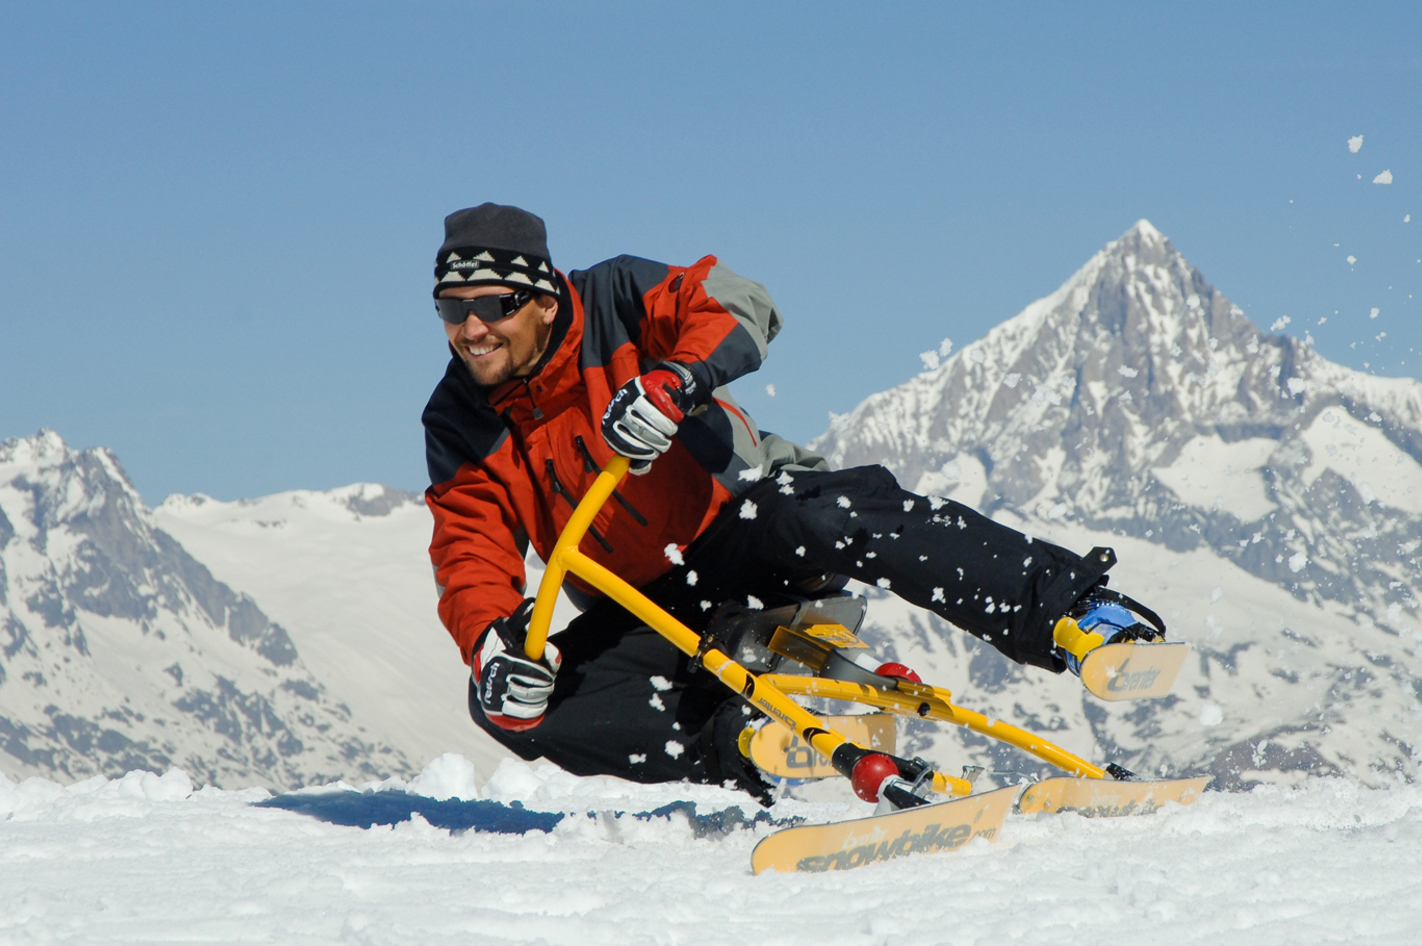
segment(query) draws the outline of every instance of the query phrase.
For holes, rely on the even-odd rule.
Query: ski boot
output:
[[[1054,634],[1057,652],[1073,675],[1081,676],[1082,662],[1091,651],[1106,644],[1139,641],[1148,642],[1163,641],[1165,637],[1165,624],[1156,613],[1127,596],[1099,585],[1087,592],[1056,624]],[[1144,624],[1137,615],[1150,622]]]

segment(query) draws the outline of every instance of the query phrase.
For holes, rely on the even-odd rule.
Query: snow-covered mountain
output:
[[[484,778],[508,753],[473,724],[467,712],[467,669],[436,613],[437,596],[427,551],[432,531],[431,515],[419,495],[368,482],[326,491],[296,490],[250,500],[223,502],[201,495],[173,495],[154,509],[154,520],[225,583],[253,599],[292,635],[307,665],[377,739],[400,748],[413,760],[429,760],[451,750],[471,758]],[[535,588],[542,571],[530,561],[530,586]],[[565,602],[557,620],[569,617]]]
[[[251,598],[218,581],[155,522],[112,454],[104,449],[73,451],[52,431],[0,443],[0,770],[11,776],[43,775],[67,780],[140,768],[159,771],[178,765],[202,782],[222,786],[268,785],[285,788],[342,777],[410,774],[412,764],[402,749],[373,738],[305,663],[287,631],[269,619]]]
[[[1422,536],[1422,385],[1411,379],[1379,379],[1327,362],[1305,342],[1260,330],[1144,219],[1103,249],[1056,291],[945,360],[950,344],[923,356],[929,369],[899,387],[871,396],[811,444],[840,467],[881,462],[916,491],[950,496],[1037,536],[1079,549],[1112,544],[1121,556],[1112,583],[1158,608],[1199,655],[1167,700],[1109,707],[1084,697],[1075,682],[1016,667],[889,598],[875,603],[874,620],[881,640],[959,680],[964,696],[1007,718],[1050,728],[1083,750],[1094,741],[1136,768],[1211,770],[1227,785],[1292,772],[1339,772],[1375,781],[1397,771],[1413,772],[1422,694],[1422,664],[1418,658],[1416,555]]]

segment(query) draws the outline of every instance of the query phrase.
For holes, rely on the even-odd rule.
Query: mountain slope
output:
[[[1177,636],[1195,642],[1199,660],[1170,699],[1129,709],[1082,702],[1078,692],[1006,665],[976,674],[1009,718],[1060,717],[1067,728],[1089,727],[1095,739],[1152,765],[1204,768],[1236,780],[1240,771],[1347,771],[1369,779],[1412,766],[1419,687],[1415,553],[1422,539],[1422,383],[1373,378],[1330,363],[1298,340],[1261,331],[1145,220],[1102,249],[1060,288],[941,363],[895,389],[871,396],[811,444],[839,467],[882,462],[916,491],[949,495],[1033,534],[1077,548],[1115,544],[1122,553],[1113,583],[1172,617]],[[917,638],[903,627],[928,618],[897,613],[889,603],[879,633],[908,647]],[[996,665],[975,643],[948,664]],[[1234,726],[1202,732],[1221,707]],[[1252,606],[1227,620],[1223,615],[1239,597]]]
[[[337,777],[410,772],[404,753],[372,740],[306,667],[285,629],[270,621],[250,598],[231,591],[156,525],[111,453],[101,449],[73,451],[52,431],[0,444],[0,767],[9,774],[75,778],[178,765],[208,784],[296,786]]]
[[[297,490],[240,502],[222,502],[203,496],[171,496],[154,510],[154,519],[227,584],[250,596],[291,633],[309,666],[380,740],[400,746],[411,759],[430,759],[452,750],[470,757],[484,773],[509,754],[473,724],[467,712],[467,670],[436,612],[437,598],[427,552],[433,524],[420,496],[373,484],[358,484],[324,492]],[[531,588],[542,574],[530,566]]]

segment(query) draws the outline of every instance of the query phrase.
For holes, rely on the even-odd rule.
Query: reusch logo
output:
[[[1127,672],[1128,659],[1122,663],[1115,675],[1109,681],[1107,689],[1112,692],[1128,692],[1148,689],[1153,686],[1155,681],[1160,674],[1160,670],[1156,669],[1132,672]]]

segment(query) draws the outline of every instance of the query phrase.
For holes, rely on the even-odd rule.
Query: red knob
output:
[[[907,666],[897,662],[888,662],[883,664],[874,672],[878,675],[904,679],[914,683],[922,683],[920,676]]]
[[[879,788],[885,779],[899,774],[898,766],[891,757],[882,753],[872,753],[863,757],[855,764],[851,774],[851,784],[857,796],[864,801],[873,803],[879,801]]]

